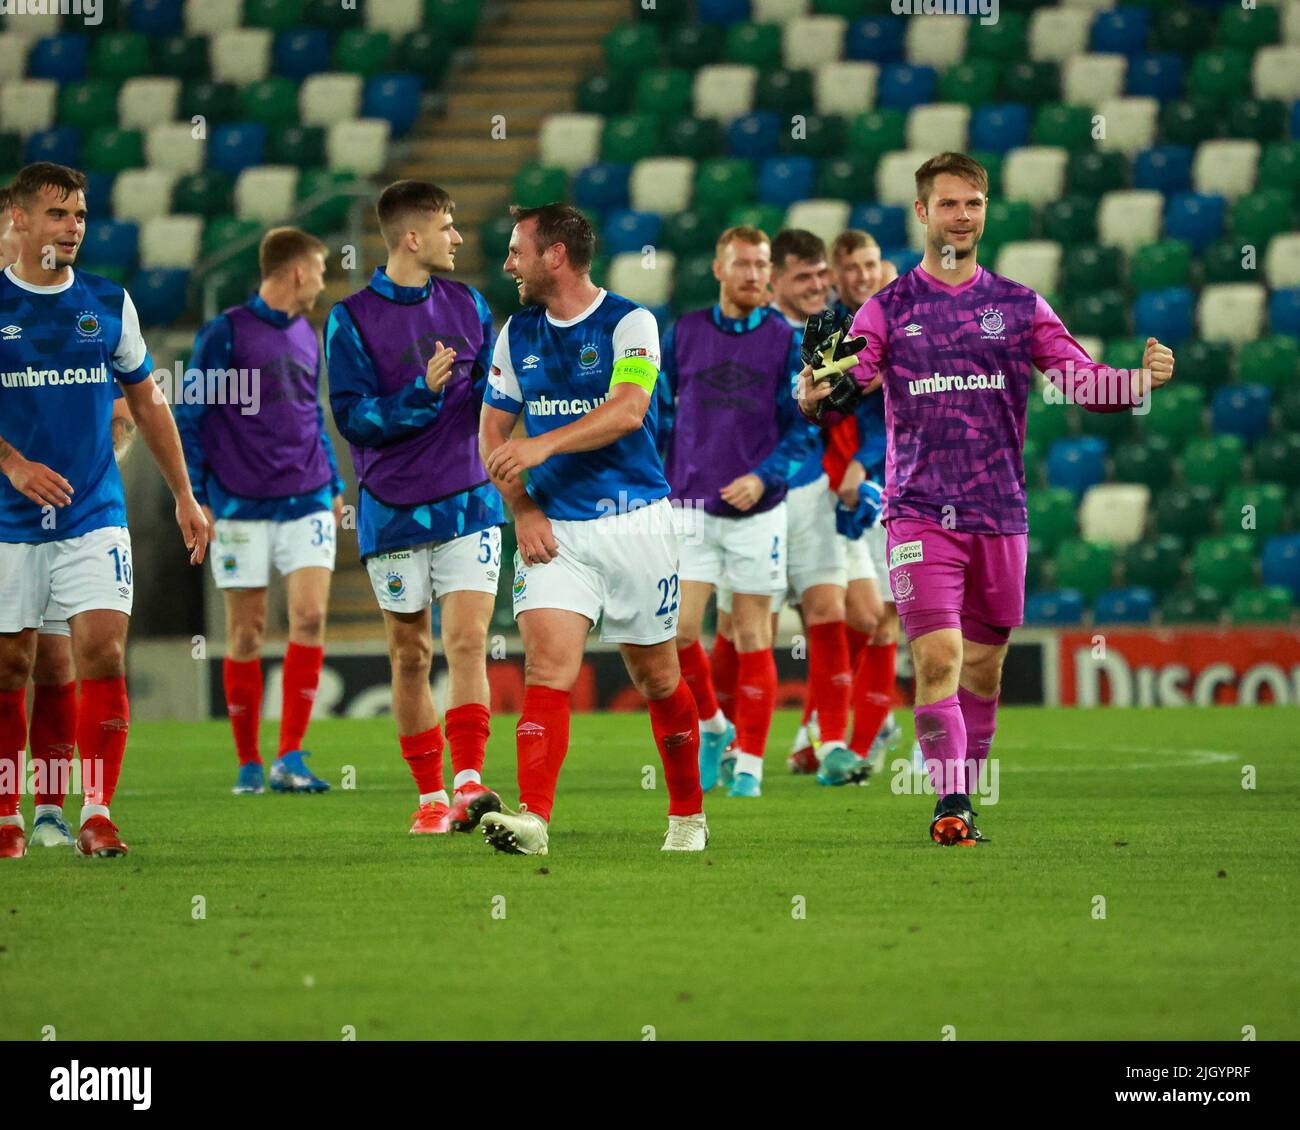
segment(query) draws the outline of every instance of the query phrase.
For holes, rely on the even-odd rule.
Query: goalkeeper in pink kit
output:
[[[1035,290],[979,267],[976,252],[984,227],[989,177],[983,167],[966,155],[944,152],[917,169],[915,215],[927,229],[923,262],[876,293],[859,309],[842,341],[824,343],[823,363],[857,354],[857,363],[842,374],[804,368],[797,392],[803,414],[828,426],[843,416],[863,393],[884,392],[887,444],[883,521],[887,530],[889,582],[910,645],[916,677],[915,728],[938,799],[930,828],[931,839],[943,845],[972,846],[983,838],[974,824],[971,796],[994,735],[1002,668],[1011,629],[1023,621],[1027,525],[1023,452],[1027,400],[1034,394],[1033,368],[1037,367],[1068,401],[1095,412],[1144,411],[1150,391],[1173,377],[1173,353],[1148,337],[1141,370],[1115,370],[1093,362]]]

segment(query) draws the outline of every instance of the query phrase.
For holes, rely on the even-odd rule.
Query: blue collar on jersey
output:
[[[398,285],[387,275],[384,267],[377,267],[372,275],[369,286],[383,297],[401,304],[413,304],[426,300],[430,294],[432,277],[421,287],[411,287]]]
[[[767,307],[756,307],[746,319],[735,319],[724,315],[719,304],[714,303],[711,313],[712,319],[716,327],[726,333],[738,335],[754,330],[767,318],[772,311]]]
[[[260,319],[278,328],[285,328],[296,319],[285,312],[270,307],[258,293],[254,293],[244,305]]]

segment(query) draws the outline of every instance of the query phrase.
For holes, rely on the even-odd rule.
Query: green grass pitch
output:
[[[645,716],[577,716],[547,859],[497,855],[475,834],[427,839],[405,834],[415,798],[388,719],[316,722],[309,736],[315,770],[336,785],[328,796],[231,796],[235,764],[225,723],[134,725],[114,814],[132,851],[124,860],[82,860],[55,849],[0,863],[0,1039],[38,1040],[51,1024],[59,1039],[355,1038],[854,1039],[956,1039],[1194,1039],[1297,1039],[1300,846],[1292,828],[1300,778],[1294,711],[1217,708],[1154,711],[1006,709],[999,714],[999,802],[977,804],[990,845],[942,850],[925,839],[933,798],[892,793],[888,775],[866,788],[827,789],[785,772],[784,756],[797,719],[783,712],[774,728],[762,800],[705,799],[714,839],[704,855],[661,854],[667,799]],[[496,717],[485,779],[515,803],[513,717]],[[355,790],[338,788],[344,766],[355,766]],[[653,766],[657,789],[644,789],[644,766]]]

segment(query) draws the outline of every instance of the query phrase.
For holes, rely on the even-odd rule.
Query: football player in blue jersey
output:
[[[0,522],[0,858],[25,854],[24,823],[18,809],[21,759],[26,743],[25,687],[33,668],[39,626],[52,599],[69,621],[80,691],[77,732],[85,795],[76,847],[82,855],[121,856],[127,852],[108,810],[120,773],[130,720],[123,660],[134,582],[122,481],[114,456],[110,425],[115,385],[120,385],[137,426],[176,500],[176,515],[192,565],[202,562],[209,538],[209,526],[192,492],[171,410],[150,377],[153,367],[130,296],[117,283],[72,268],[86,230],[85,175],[64,166],[42,161],[22,169],[13,182],[11,214],[18,241],[18,259],[0,274]]]

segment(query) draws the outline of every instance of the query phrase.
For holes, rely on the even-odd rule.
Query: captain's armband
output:
[[[647,356],[626,356],[615,361],[612,368],[610,388],[621,383],[632,383],[652,394],[659,372],[658,368]]]

